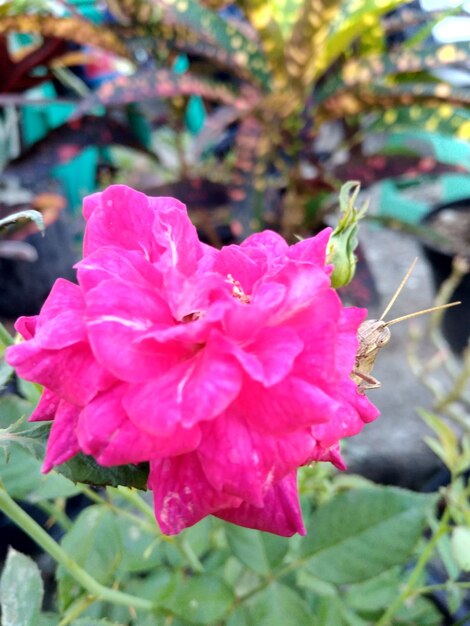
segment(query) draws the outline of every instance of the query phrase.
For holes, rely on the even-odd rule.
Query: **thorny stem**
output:
[[[135,523],[148,532],[159,535],[154,522],[150,523],[146,520],[132,512],[117,506],[88,487],[81,485],[81,492],[85,495],[92,501],[99,505],[104,506],[115,513],[132,520]]]
[[[417,590],[414,588],[417,582],[423,573],[426,566],[433,554],[436,546],[440,538],[445,535],[448,529],[448,523],[450,516],[450,511],[448,507],[445,510],[440,523],[436,531],[424,549],[409,577],[407,582],[399,596],[392,602],[381,618],[377,621],[376,626],[388,626],[391,622],[392,618],[409,597],[416,594]]]
[[[10,497],[2,485],[0,485],[0,510],[24,531],[28,535],[59,564],[65,568],[68,572],[93,598],[125,606],[148,611],[153,611],[158,607],[149,600],[142,598],[104,586],[89,574],[72,559],[54,539]]]

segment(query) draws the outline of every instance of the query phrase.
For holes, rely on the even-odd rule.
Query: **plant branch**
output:
[[[0,485],[0,510],[24,531],[28,535],[59,564],[63,566],[76,581],[94,598],[112,603],[149,611],[153,611],[158,607],[149,600],[106,587],[100,583],[75,562],[53,538],[9,496],[4,487]]]

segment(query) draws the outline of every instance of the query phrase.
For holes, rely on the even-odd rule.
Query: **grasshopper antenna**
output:
[[[383,320],[392,307],[395,302],[406,284],[410,276],[413,271],[419,257],[415,257],[401,282],[379,319],[379,321]],[[394,323],[399,320],[393,320],[393,322],[388,322],[387,325]],[[400,320],[408,318],[406,315],[405,318],[399,318]],[[428,312],[432,309],[425,311]]]
[[[460,300],[450,303],[436,306],[405,315],[398,318],[396,318],[385,323],[385,326],[389,326],[402,321],[416,317],[421,315],[426,314],[456,306],[461,304]]]

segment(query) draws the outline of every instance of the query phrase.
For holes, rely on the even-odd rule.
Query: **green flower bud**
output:
[[[330,238],[327,249],[327,261],[335,266],[331,278],[331,283],[334,288],[338,288],[349,284],[354,276],[356,267],[356,257],[354,252],[358,244],[357,233],[359,220],[364,216],[367,210],[367,204],[361,209],[357,209],[354,205],[360,190],[360,183],[356,181],[349,181],[342,186],[340,193],[340,210],[342,214],[338,223]]]

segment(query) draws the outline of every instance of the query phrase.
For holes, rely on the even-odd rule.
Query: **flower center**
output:
[[[248,304],[251,300],[251,296],[244,292],[239,281],[235,280],[231,274],[227,274],[227,282],[232,285],[232,296],[237,299],[244,304]]]

